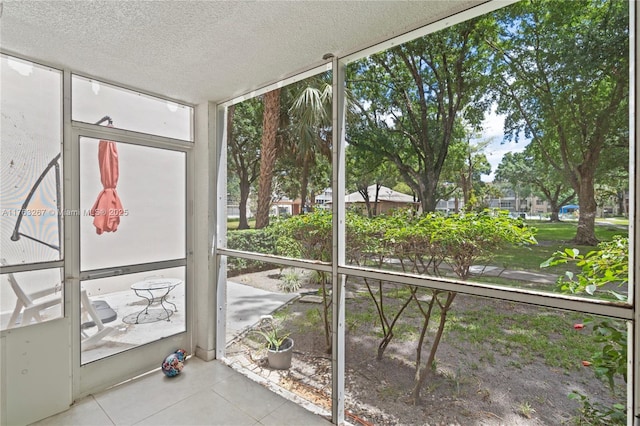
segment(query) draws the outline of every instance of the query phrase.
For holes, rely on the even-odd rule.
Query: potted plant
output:
[[[282,334],[271,315],[266,315],[261,318],[260,325],[260,329],[256,331],[264,338],[267,351],[267,356],[270,367],[276,369],[286,369],[290,368],[294,343],[293,339],[289,337],[289,334]]]

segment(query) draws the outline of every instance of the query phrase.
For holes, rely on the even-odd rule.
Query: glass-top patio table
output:
[[[147,306],[137,314],[128,315],[122,321],[137,324],[153,322],[164,320],[170,321],[171,315],[177,311],[177,306],[173,303],[167,300],[167,297],[173,289],[183,282],[181,279],[173,278],[150,278],[137,282],[130,286],[137,296],[147,300]],[[155,304],[159,305],[163,309],[150,312],[149,308]],[[173,309],[167,307],[165,304],[173,305]],[[145,315],[140,322],[140,316]],[[135,321],[132,321],[135,317]]]

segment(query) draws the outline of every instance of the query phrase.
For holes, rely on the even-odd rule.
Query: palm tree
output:
[[[263,99],[264,104],[263,123],[263,131],[261,141],[261,154],[258,199],[256,215],[256,229],[265,228],[269,223],[269,211],[271,206],[273,171],[277,155],[276,137],[278,132],[280,112],[280,87],[264,94]]]
[[[300,193],[303,207],[307,202],[310,177],[317,162],[317,154],[323,155],[329,162],[331,161],[332,87],[330,73],[325,73],[287,87],[285,93],[277,89],[264,95],[263,129],[261,147],[260,172],[256,218],[256,228],[266,227],[269,222],[269,210],[272,200],[273,178],[276,160],[279,152],[288,147],[291,159],[300,172]],[[286,103],[281,111],[281,102]]]
[[[305,207],[308,191],[310,170],[316,163],[316,157],[318,153],[325,156],[330,162],[331,158],[331,125],[332,85],[326,81],[326,74],[304,81],[305,85],[295,98],[289,110],[292,128],[291,148],[296,160],[301,167],[301,180],[300,193],[302,206]]]

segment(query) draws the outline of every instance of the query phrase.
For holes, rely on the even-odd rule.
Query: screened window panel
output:
[[[94,123],[106,116],[111,118],[113,127],[128,130],[193,142],[193,111],[192,107],[122,88],[96,80],[74,75],[72,79],[72,119],[78,121],[89,123]]]
[[[186,153],[109,141],[117,151],[118,165],[118,178],[114,185],[120,204],[111,203],[95,204],[105,193],[104,179],[115,172],[99,167],[99,152],[101,141],[90,138],[80,138],[81,175],[80,220],[81,267],[83,271],[114,266],[186,258]],[[104,219],[98,219],[101,213]]]
[[[62,260],[61,246],[62,232],[62,162],[60,157],[62,142],[62,75],[60,71],[2,54],[0,60],[2,95],[0,99],[1,110],[0,127],[2,143],[0,150],[1,163],[0,169],[0,256],[7,265]]]

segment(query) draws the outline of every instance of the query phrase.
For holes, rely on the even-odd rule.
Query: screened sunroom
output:
[[[136,1],[0,2],[0,375],[0,424],[492,424],[640,424],[640,388],[636,236],[636,4],[630,1],[459,1],[151,2]]]

